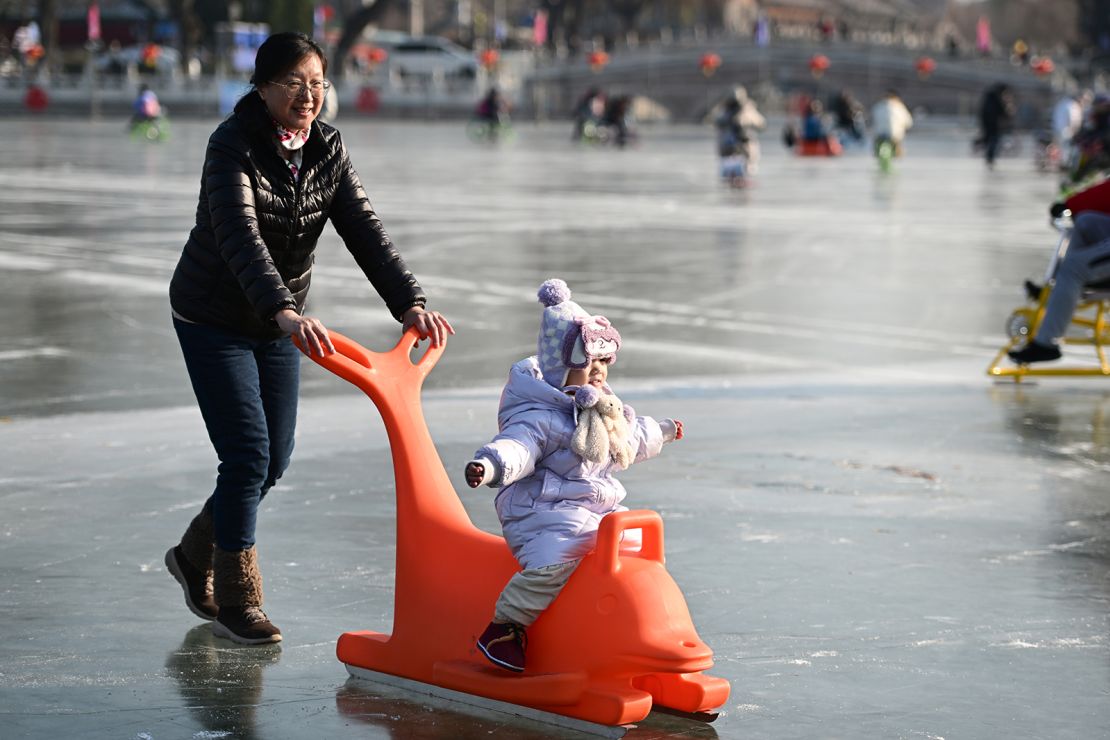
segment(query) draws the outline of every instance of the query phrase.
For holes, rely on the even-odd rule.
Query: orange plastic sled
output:
[[[389,353],[374,353],[336,332],[329,333],[337,353],[313,360],[363,390],[377,406],[386,427],[395,468],[397,507],[395,610],[393,634],[364,631],[346,632],[338,640],[337,657],[351,669],[360,668],[604,725],[622,725],[642,720],[655,705],[686,713],[706,713],[722,706],[729,696],[729,681],[701,673],[713,666],[712,651],[696,634],[684,597],[664,567],[663,528],[659,514],[647,510],[614,513],[602,519],[596,550],[585,558],[557,599],[528,631],[527,671],[515,675],[490,665],[474,644],[490,619],[499,592],[519,567],[503,539],[473,526],[439,458],[422,413],[419,389],[445,348],[429,348],[415,364],[410,358],[418,337],[411,329]],[[620,551],[620,534],[627,529],[642,529],[643,549],[634,553]]]
[[[838,156],[843,153],[843,149],[838,140],[831,136],[824,139],[818,140],[800,140],[796,146],[796,153],[800,156]]]

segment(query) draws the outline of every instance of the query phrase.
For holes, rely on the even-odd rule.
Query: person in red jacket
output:
[[[1055,204],[1052,211],[1054,216],[1062,214],[1065,209],[1072,212],[1074,220],[1067,250],[1057,266],[1053,289],[1046,306],[1044,316],[1036,334],[1030,342],[1020,349],[1007,353],[1013,361],[1022,364],[1055,360],[1061,357],[1059,341],[1066,331],[1080,299],[1085,285],[1110,279],[1110,179],[1105,179],[1071,196],[1061,204]]]

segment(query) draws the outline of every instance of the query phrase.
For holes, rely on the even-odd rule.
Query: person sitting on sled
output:
[[[466,482],[474,489],[482,484],[501,488],[494,502],[507,544],[523,569],[512,577],[496,601],[492,620],[478,639],[477,646],[493,664],[518,673],[525,669],[526,630],[556,597],[585,555],[595,548],[600,520],[609,513],[628,510],[620,504],[627,492],[613,475],[632,464],[658,455],[664,444],[682,438],[682,422],[635,416],[630,407],[621,405],[606,381],[621,345],[621,336],[606,318],[589,314],[573,301],[565,281],[553,279],[542,283],[538,296],[544,308],[537,354],[513,364],[501,398],[498,416],[499,433],[476,453],[465,469]],[[625,532],[625,546],[638,546],[639,530]]]
[[[131,123],[132,127],[144,123],[158,120],[162,115],[161,106],[157,96],[148,85],[142,84],[139,92],[132,105],[132,114]]]
[[[1062,357],[1060,345],[1080,301],[1086,285],[1110,280],[1110,173],[1106,173],[1102,179],[1090,183],[1088,187],[1073,193],[1064,201],[1053,204],[1050,212],[1054,218],[1069,210],[1074,218],[1067,250],[1056,268],[1053,290],[1045,305],[1045,311],[1035,336],[1021,348],[1008,351],[1010,359],[1019,364],[1053,361]],[[1031,298],[1040,294],[1041,286],[1026,281],[1026,289]]]
[[[802,141],[807,142],[824,142],[828,140],[830,134],[824,118],[824,109],[822,103],[815,99],[808,102],[802,122]]]

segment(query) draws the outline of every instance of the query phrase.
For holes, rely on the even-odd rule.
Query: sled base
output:
[[[663,714],[706,724],[710,724],[716,720],[720,715],[720,711],[709,711],[689,712],[673,708],[660,705],[653,705],[652,712]]]
[[[439,697],[473,708],[497,712],[575,731],[603,738],[622,738],[632,726],[612,726],[595,723],[506,702],[500,701],[364,668],[345,663],[351,677],[422,694]]]
[[[995,378],[1010,378],[1017,384],[1027,377],[1059,377],[1110,376],[1110,363],[1105,353],[1106,346],[1100,342],[1085,342],[1069,341],[1065,337],[1065,344],[1093,344],[1097,358],[1098,364],[1091,364],[1083,366],[1069,366],[1064,362],[1057,363],[1013,364],[1008,361],[1007,353],[1019,344],[1017,339],[1011,340],[998,351],[987,370],[988,375]]]
[[[1008,352],[1023,345],[1037,333],[1044,316],[1052,286],[1046,285],[1042,290],[1036,305],[1025,305],[1014,310],[1006,323],[1010,338],[996,354],[987,369],[987,374],[995,378],[1011,378],[1016,383],[1020,383],[1024,377],[1051,376],[1079,377],[1086,376],[1110,376],[1110,360],[1107,356],[1107,350],[1110,346],[1110,297],[1103,293],[1085,295],[1078,304],[1069,325],[1070,333],[1060,339],[1065,346],[1084,346],[1093,348],[1095,363],[1069,367],[1067,361],[1016,365],[1011,363],[1007,356]]]

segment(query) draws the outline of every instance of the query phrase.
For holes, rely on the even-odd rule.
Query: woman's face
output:
[[[316,54],[308,54],[302,59],[282,77],[269,81],[260,87],[260,93],[270,114],[279,125],[291,130],[307,130],[321,111],[326,93],[322,88],[317,98],[310,93],[310,85],[324,81],[322,62]],[[303,90],[294,98],[290,98],[285,85],[299,82]]]

